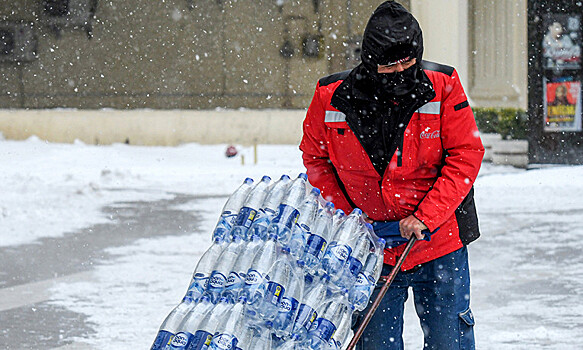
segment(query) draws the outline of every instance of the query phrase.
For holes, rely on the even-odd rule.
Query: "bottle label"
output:
[[[263,276],[258,271],[254,270],[250,270],[247,274],[245,280],[245,284],[248,285],[257,285],[262,283],[263,281]]]
[[[215,289],[222,290],[224,287],[226,283],[227,279],[223,274],[217,271],[213,271],[210,278],[209,277],[208,285],[209,289]]]
[[[231,334],[219,333],[214,336],[213,337],[210,345],[210,349],[217,350],[234,350],[238,342],[237,338]]]
[[[186,350],[204,350],[208,349],[208,348],[211,343],[213,337],[212,334],[203,330],[198,330],[190,340],[188,346],[187,344]]]
[[[190,285],[186,295],[187,296],[194,300],[198,300],[199,297],[203,294],[207,287],[209,277],[201,273],[195,273],[191,285]]]
[[[298,219],[300,214],[298,210],[290,206],[284,204],[280,204],[277,214],[272,221],[274,223],[281,223],[290,230],[291,230],[296,223]]]
[[[308,332],[311,328],[312,324],[316,318],[318,314],[317,314],[316,310],[305,304],[303,304],[299,307],[298,314],[298,315],[295,323],[304,327]]]
[[[361,270],[363,266],[363,264],[357,259],[351,256],[349,256],[346,263],[348,269],[353,276],[357,276]]]
[[[267,288],[265,296],[265,300],[269,303],[275,306],[279,307],[282,298],[285,292],[285,288],[281,285],[277,283],[273,282],[269,282],[267,285]]]
[[[338,260],[343,262],[347,260],[350,255],[352,251],[351,247],[348,246],[343,244],[332,244],[330,247],[330,251],[334,257],[336,257]]]
[[[226,282],[225,287],[226,290],[232,290],[241,288],[244,283],[244,279],[236,272],[232,271],[229,275]]]
[[[358,274],[358,275],[355,282],[355,287],[357,287],[368,286],[369,282],[369,281],[365,275],[362,272]]]
[[[169,346],[172,341],[174,334],[170,332],[164,330],[160,330],[151,348],[151,350],[162,350]]]
[[[332,338],[336,330],[336,326],[330,321],[326,319],[322,318],[318,318],[313,324],[309,332],[313,334],[317,337],[327,342]]]
[[[319,260],[321,259],[325,251],[327,243],[325,239],[318,235],[312,234],[311,234],[308,239],[306,249],[306,253],[311,255],[315,257]]]
[[[299,301],[294,298],[286,297],[282,298],[278,308],[277,321],[274,323],[277,324],[279,329],[285,329],[293,321],[293,317],[296,315],[296,311],[299,306]]]
[[[194,336],[194,335],[188,332],[181,332],[176,334],[172,340],[170,345],[170,349],[175,350],[183,350],[187,349],[189,342]]]
[[[241,208],[237,216],[234,221],[233,225],[236,226],[242,226],[248,229],[250,227],[254,220],[256,216],[257,212],[257,210],[248,207],[245,207]]]

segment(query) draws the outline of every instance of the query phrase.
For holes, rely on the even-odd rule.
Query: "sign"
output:
[[[572,77],[558,77],[551,80],[543,78],[544,94],[544,131],[550,132],[565,131],[581,131],[581,81],[574,81]]]

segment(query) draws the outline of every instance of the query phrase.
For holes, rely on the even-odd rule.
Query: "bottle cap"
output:
[[[298,178],[302,178],[303,180],[307,181],[308,178],[306,173],[300,173],[298,176]]]
[[[268,320],[269,321],[265,321],[265,324],[264,324],[266,328],[271,329],[273,326],[273,322]]]
[[[244,181],[244,183],[251,184],[255,181],[251,178],[247,177]]]
[[[335,211],[335,215],[337,215],[344,216],[345,214],[345,213],[342,209],[338,209]]]
[[[281,180],[289,180],[290,178],[287,174],[283,174],[280,179]]]
[[[357,215],[362,215],[362,213],[363,213],[361,209],[357,208],[354,208],[352,212],[352,214]]]
[[[305,262],[302,260],[297,260],[296,264],[297,264],[298,267],[303,268],[305,266]]]
[[[271,177],[266,175],[262,177],[262,181],[265,182],[267,182],[271,181]]]
[[[330,275],[326,273],[322,275],[321,279],[325,281],[325,282],[329,281],[331,277],[330,276]]]
[[[377,242],[380,243],[378,244],[384,247],[386,243],[386,240],[383,238],[379,238]]]
[[[370,223],[366,222],[365,225],[367,228],[367,229],[371,230],[375,230],[373,228],[373,225]]]
[[[247,297],[245,295],[241,295],[240,297],[239,295],[238,302],[239,303],[246,303],[247,301]]]
[[[312,192],[315,196],[319,196],[321,192],[320,189],[316,188],[314,188],[311,190],[311,194]]]
[[[335,205],[334,207],[334,203],[329,201],[329,203],[328,201],[325,205],[326,208],[334,209]]]
[[[281,250],[281,252],[286,254],[290,254],[291,251],[289,247],[283,247]]]

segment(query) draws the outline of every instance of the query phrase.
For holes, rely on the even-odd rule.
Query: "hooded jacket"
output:
[[[416,244],[403,266],[405,270],[455,251],[479,236],[472,186],[480,167],[484,152],[473,115],[455,69],[422,60],[423,46],[421,29],[414,17],[399,4],[390,1],[382,4],[374,12],[365,30],[361,51],[362,63],[352,70],[335,74],[321,79],[318,83],[303,126],[304,134],[300,147],[310,183],[321,189],[324,197],[346,212],[358,206],[374,221],[397,221],[414,214],[432,231],[440,227],[429,242],[421,241]],[[404,78],[403,89],[396,94],[384,80],[385,76],[376,72],[377,66],[407,57],[411,55],[418,60]],[[385,250],[385,263],[393,265],[404,246]],[[395,81],[395,76],[388,76],[389,80]]]

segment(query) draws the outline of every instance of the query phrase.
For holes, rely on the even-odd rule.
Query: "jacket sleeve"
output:
[[[327,128],[325,124],[325,109],[319,93],[320,87],[318,84],[313,98],[307,112],[303,125],[303,137],[300,145],[300,149],[303,153],[303,161],[307,171],[308,179],[311,185],[320,189],[325,200],[334,202],[335,208],[344,210],[348,214],[352,208],[338,182],[337,173],[330,159],[328,151],[327,134]]]
[[[414,214],[420,220],[432,231],[441,225],[452,216],[471,189],[479,171],[484,154],[484,150],[474,116],[456,71],[449,77],[447,77],[442,97],[441,117],[441,137],[445,156],[444,163],[439,176],[431,189],[420,203]]]

